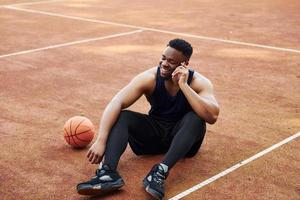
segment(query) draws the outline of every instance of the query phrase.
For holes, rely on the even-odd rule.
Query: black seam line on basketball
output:
[[[68,135],[66,136],[69,136],[68,131],[67,132],[66,128],[64,128],[64,132]]]
[[[80,135],[87,132],[91,131],[91,129],[84,131],[77,134],[76,135]],[[75,135],[69,135],[65,137],[70,137],[75,136]]]
[[[72,135],[71,137],[73,141],[76,146],[81,146],[77,144],[74,139]]]
[[[76,136],[80,134],[75,134],[77,135],[66,136],[67,135],[63,136],[67,138],[74,137],[75,136],[77,139],[85,142],[89,142],[91,141],[84,140],[80,138],[79,138]],[[84,133],[84,132],[83,131],[83,133]]]
[[[70,136],[72,136],[72,129],[71,131],[72,125],[72,119],[70,122],[70,126],[69,124],[70,128]]]
[[[67,135],[68,139],[68,143],[70,143],[70,137],[67,130],[64,128],[64,130]],[[66,137],[66,136],[65,135],[65,137]]]
[[[77,135],[74,135],[77,139],[83,142],[89,142],[91,141],[84,140],[80,138],[77,137]]]
[[[72,139],[75,145],[77,146],[79,145],[75,142],[74,138],[73,138],[71,133],[73,132],[71,131],[72,125],[72,119],[70,122],[70,132],[71,136],[70,136]]]
[[[78,128],[81,124],[82,123],[86,120],[84,119],[80,122],[79,123],[75,129],[74,134],[75,136],[76,134],[76,132]]]
[[[64,137],[68,139],[68,144],[71,144],[70,140],[71,142],[71,138],[69,138],[73,136],[64,136]]]
[[[91,131],[91,129],[88,130],[75,134],[78,135]]]

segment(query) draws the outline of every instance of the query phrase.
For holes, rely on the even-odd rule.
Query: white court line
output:
[[[75,20],[86,21],[95,23],[99,23],[118,26],[126,27],[131,28],[140,29],[157,32],[169,34],[177,35],[194,38],[205,40],[214,41],[232,44],[239,45],[255,47],[269,49],[287,52],[300,53],[300,50],[294,49],[277,47],[273,46],[265,45],[250,43],[231,40],[222,39],[216,38],[197,35],[177,32],[158,29],[146,27],[131,25],[100,20],[92,19],[85,18],[67,15],[60,14],[56,13],[41,11],[29,9],[13,7],[11,6],[5,6],[5,8],[27,12],[40,14],[58,17],[66,18]]]
[[[0,7],[13,6],[28,5],[40,4],[49,3],[60,1],[64,1],[62,0],[47,0],[43,1],[35,1],[31,2],[19,3],[14,4],[2,5]]]
[[[13,56],[30,53],[40,51],[62,47],[79,44],[89,42],[101,40],[118,37],[132,34],[141,32],[144,30],[134,30],[136,31],[127,32],[116,34],[105,36],[94,38],[87,39],[76,41],[61,44],[53,45],[49,46],[35,49],[27,50],[13,53],[2,55],[0,55],[0,58],[3,58]]]
[[[300,136],[300,132],[297,133],[270,147],[264,150],[245,160],[229,168],[210,178],[200,183],[181,193],[175,196],[168,200],[176,200],[180,199],[197,190],[211,183],[224,176],[249,163],[255,160],[260,157],[261,157],[275,149],[295,139]]]

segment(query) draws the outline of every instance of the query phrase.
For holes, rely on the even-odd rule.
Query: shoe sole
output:
[[[143,180],[143,185],[147,193],[148,193],[155,198],[159,200],[162,200],[163,198],[163,196],[160,196],[162,195],[149,187],[149,184],[147,180]]]
[[[83,195],[99,195],[109,193],[109,192],[117,190],[121,188],[125,183],[121,180],[116,181],[113,185],[109,184],[103,184],[102,188],[96,189],[92,187],[94,186],[88,185],[90,186],[85,186],[77,187],[77,190],[78,194]]]

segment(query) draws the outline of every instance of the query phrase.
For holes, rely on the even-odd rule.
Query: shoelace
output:
[[[154,172],[154,176],[153,179],[156,183],[160,185],[160,186],[163,185],[165,178],[164,174],[163,176],[159,171],[155,173]]]
[[[106,172],[105,169],[97,169],[96,172],[96,176],[100,176],[99,177],[105,173]]]

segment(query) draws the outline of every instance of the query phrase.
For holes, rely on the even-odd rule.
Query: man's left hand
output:
[[[189,71],[187,67],[184,63],[181,63],[181,66],[178,66],[172,74],[172,79],[178,82],[179,86],[180,85],[187,83],[188,78],[189,74]]]

